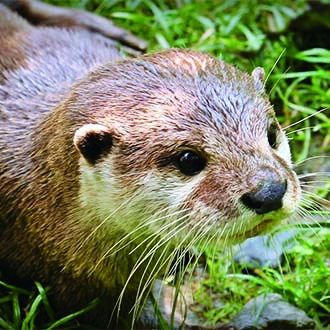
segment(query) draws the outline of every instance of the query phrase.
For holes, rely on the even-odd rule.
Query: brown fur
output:
[[[144,51],[149,46],[146,42],[136,37],[129,32],[113,24],[110,20],[79,9],[58,7],[36,0],[0,0],[0,3],[8,7],[29,21],[32,25],[49,26],[64,27],[68,28],[77,27],[83,28],[95,32],[97,32],[114,40],[118,41],[123,45],[128,46],[127,51],[134,54],[137,51]]]
[[[262,226],[262,220],[273,220],[274,224],[294,211],[299,195],[298,183],[288,161],[281,158],[269,145],[267,139],[267,127],[274,116],[274,112],[257,79],[207,55],[191,51],[170,50],[123,61],[112,42],[84,30],[67,30],[56,28],[34,28],[0,6],[0,31],[9,24],[17,24],[10,35],[0,32],[0,105],[2,124],[0,130],[0,260],[2,265],[21,278],[53,286],[58,291],[53,302],[61,315],[77,310],[96,297],[101,300],[100,305],[86,318],[96,326],[107,326],[118,298],[140,256],[147,256],[129,282],[124,294],[120,315],[130,323],[128,315],[137,297],[139,284],[152,276],[161,275],[166,268],[166,263],[161,263],[183,242],[188,245],[198,236],[199,241],[222,238],[226,243],[255,234],[274,225]],[[251,224],[248,220],[227,232],[226,227],[247,212],[240,202],[239,197],[255,188],[270,175],[275,180],[287,180],[294,204],[290,210],[278,210],[264,216],[251,216],[259,221]],[[101,124],[111,137],[112,145],[109,154],[90,164],[79,152],[73,140],[76,131],[86,124]],[[184,201],[171,201],[181,183],[188,186],[194,178],[181,174],[173,160],[178,151],[191,149],[203,155],[207,162],[207,167],[196,188],[190,191]],[[141,228],[134,236],[126,236],[153,214],[166,215],[166,209],[172,207],[169,211],[183,210],[186,215],[180,223],[167,224],[166,219],[157,224],[159,231],[155,237],[152,224]],[[119,208],[115,216],[99,215],[103,206],[96,203],[111,194],[110,202],[119,205],[129,200],[129,207]],[[159,242],[167,234],[172,238],[148,257],[148,240],[157,237]],[[103,196],[97,189],[98,179],[114,180],[114,186],[106,187]],[[112,256],[110,250],[122,237],[127,246]],[[93,172],[95,185],[79,179],[89,170]],[[80,195],[95,195],[95,200],[81,200]],[[147,186],[159,178],[162,182],[159,187]],[[113,317],[111,326],[126,324]],[[103,221],[101,230],[94,230]],[[143,302],[148,290],[141,297]],[[139,195],[137,202],[132,196]]]

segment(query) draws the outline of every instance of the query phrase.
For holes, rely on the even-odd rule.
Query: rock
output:
[[[316,329],[315,322],[305,314],[305,312],[293,306],[284,300],[282,296],[278,294],[264,294],[266,295],[261,295],[249,301],[233,320],[232,325],[236,327],[239,330],[265,329],[272,330],[294,330],[298,329],[303,330],[311,330]]]
[[[241,244],[235,247],[236,253],[234,257],[234,262],[239,263],[249,269],[261,268],[266,266],[273,268],[277,268],[281,265],[283,258],[283,253],[292,247],[293,238],[297,232],[296,230],[290,230],[278,233],[274,235],[267,235],[259,236],[248,239]]]
[[[149,310],[145,314],[149,315],[148,324],[152,324],[154,329],[162,329],[166,328],[176,330],[237,330],[232,324],[221,323],[216,325],[211,325],[207,324],[205,319],[201,315],[202,309],[206,306],[196,305],[193,295],[197,288],[198,284],[187,283],[180,286],[180,293],[177,300],[172,321],[171,317],[175,294],[175,288],[157,279],[153,288],[153,296],[161,314],[164,323],[162,327],[154,318],[150,323],[150,315],[155,315],[154,309],[152,312],[153,307],[149,304]]]

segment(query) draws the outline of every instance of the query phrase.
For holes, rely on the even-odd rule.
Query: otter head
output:
[[[288,142],[277,120],[273,109],[264,91],[264,70],[258,67],[249,75],[228,64],[201,53],[184,50],[167,50],[99,68],[73,90],[70,101],[74,106],[71,114],[78,123],[74,143],[81,156],[81,203],[84,208],[94,209],[105,233],[116,228],[138,242],[140,237],[160,246],[168,242],[184,245],[188,242],[224,241],[232,243],[263,232],[277,225],[296,210],[300,197],[300,190],[297,178],[292,169]],[[79,115],[73,112],[79,106]]]

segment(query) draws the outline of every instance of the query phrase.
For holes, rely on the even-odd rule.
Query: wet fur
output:
[[[60,314],[76,311],[95,298],[100,298],[100,304],[86,319],[98,326],[127,326],[131,321],[127,316],[135,304],[141,307],[156,276],[161,276],[172,262],[175,252],[197,243],[204,245],[233,243],[269,229],[293,213],[299,201],[300,191],[296,176],[291,169],[290,154],[285,136],[279,131],[277,151],[270,148],[267,139],[267,127],[274,118],[274,112],[263,90],[262,72],[257,70],[250,76],[225,63],[198,52],[179,50],[170,50],[124,61],[111,41],[83,30],[68,30],[56,28],[35,28],[0,6],[0,115],[2,122],[0,130],[0,230],[0,264],[21,278],[53,286],[57,291],[53,303]],[[283,208],[265,215],[258,215],[241,205],[239,198],[269,176],[289,180]],[[172,159],[179,152],[186,149],[196,150],[207,159],[207,169],[196,176],[188,177],[179,172]],[[92,162],[81,153],[80,144],[88,132],[97,134],[95,130],[104,131],[112,142],[106,154]],[[119,317],[127,318],[117,320],[117,305],[121,307]]]

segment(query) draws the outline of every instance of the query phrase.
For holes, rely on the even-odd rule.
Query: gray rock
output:
[[[293,330],[298,329],[309,330],[316,329],[315,322],[305,314],[305,312],[293,306],[284,300],[282,296],[278,294],[264,294],[266,295],[261,295],[249,301],[233,320],[232,324],[239,330],[265,329],[272,330]]]
[[[267,266],[268,267],[277,268],[281,265],[283,258],[283,253],[291,248],[293,239],[297,232],[296,230],[289,230],[287,231],[278,233],[274,235],[267,235],[259,236],[252,238],[248,239],[241,244],[235,247],[236,253],[234,257],[234,261],[243,265],[247,268],[253,269]]]

